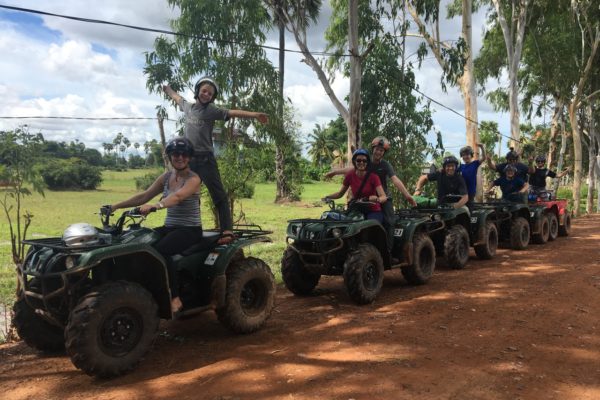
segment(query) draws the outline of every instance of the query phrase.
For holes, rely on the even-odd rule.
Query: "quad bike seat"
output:
[[[194,244],[185,250],[180,253],[182,256],[186,256],[202,251],[208,250],[216,247],[218,241],[221,236],[220,232],[210,231],[203,231],[202,241]]]

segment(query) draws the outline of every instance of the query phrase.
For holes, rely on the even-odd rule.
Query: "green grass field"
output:
[[[134,177],[141,176],[149,171],[143,170],[131,170],[124,172],[105,171],[103,185],[97,191],[45,191],[45,197],[35,194],[24,198],[24,210],[28,210],[34,217],[27,236],[33,238],[59,236],[68,225],[79,222],[87,222],[99,227],[100,223],[97,213],[100,205],[109,204],[129,197],[136,193]],[[257,184],[253,199],[244,199],[235,211],[236,216],[242,212],[247,223],[253,223],[273,232],[271,236],[273,243],[255,245],[246,250],[247,254],[262,258],[270,265],[279,281],[280,277],[279,262],[285,246],[285,231],[288,219],[307,217],[318,217],[325,208],[319,201],[320,198],[339,189],[339,183],[328,183],[305,184],[301,202],[286,204],[274,204],[275,184]],[[10,305],[14,300],[16,278],[11,256],[9,231],[4,214],[1,219],[0,232],[0,304]],[[164,212],[158,212],[149,216],[145,224],[149,227],[160,226],[164,219]],[[214,227],[212,216],[207,207],[202,205],[203,225],[206,229]]]

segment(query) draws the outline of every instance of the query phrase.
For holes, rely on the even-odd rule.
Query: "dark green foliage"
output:
[[[142,191],[143,191],[149,188],[152,183],[164,172],[160,170],[155,170],[157,171],[150,172],[142,176],[134,178],[136,187],[137,190]]]
[[[101,168],[87,165],[85,161],[75,158],[68,159],[54,159],[50,160],[38,167],[40,173],[49,189],[56,190],[76,189],[93,190],[97,188],[102,181]]]

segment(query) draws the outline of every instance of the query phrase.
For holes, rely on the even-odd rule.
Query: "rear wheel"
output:
[[[467,230],[461,225],[453,225],[448,231],[444,243],[444,252],[447,264],[454,269],[463,269],[467,264],[469,257],[469,236]]]
[[[291,248],[287,248],[284,252],[281,263],[282,278],[286,288],[296,295],[307,295],[311,293],[317,285],[320,279],[320,275],[311,273],[305,269],[298,253]]]
[[[548,218],[545,214],[541,218],[540,224],[541,224],[540,228],[540,232],[533,235],[532,239],[534,243],[539,244],[544,244],[548,241],[550,232],[550,223]]]
[[[369,243],[359,245],[358,249],[349,254],[344,265],[344,271],[343,275],[346,286],[350,296],[357,304],[367,304],[373,302],[376,297],[379,293],[382,287],[384,270],[382,258],[377,248]]]
[[[37,314],[33,308],[28,304],[24,297],[17,300],[13,306],[14,316],[12,321],[20,338],[24,340],[27,345],[41,351],[48,352],[56,352],[64,349],[64,329],[50,323]]]
[[[559,227],[558,220],[555,213],[551,212],[547,214],[549,222],[549,236],[547,240],[552,241],[556,239],[558,235]]]
[[[482,228],[482,231],[480,235],[480,244],[475,245],[474,248],[476,255],[481,259],[492,259],[495,255],[497,250],[498,244],[499,239],[498,232],[496,225],[491,221],[487,221]]]
[[[71,312],[65,333],[66,349],[74,365],[89,375],[101,377],[110,377],[120,375],[132,369],[142,358],[150,348],[156,336],[159,320],[157,304],[151,294],[142,286],[133,282],[118,281],[104,284],[83,297],[79,303]]]
[[[510,240],[511,248],[517,250],[521,250],[525,249],[528,245],[530,238],[530,229],[528,221],[522,217],[516,217],[512,222],[510,232]]]
[[[225,305],[216,310],[219,321],[236,333],[248,333],[256,331],[263,325],[270,315],[274,305],[275,293],[275,281],[271,270],[265,262],[257,258],[249,257],[230,265],[227,270],[227,281]]]
[[[417,285],[426,283],[431,277],[434,271],[436,259],[434,246],[430,237],[425,234],[417,234],[413,240],[413,261],[412,265],[401,268],[402,274],[409,284]]]
[[[558,232],[559,236],[567,236],[570,234],[571,228],[571,214],[567,212],[564,217],[564,221],[563,225],[560,225],[559,228]]]

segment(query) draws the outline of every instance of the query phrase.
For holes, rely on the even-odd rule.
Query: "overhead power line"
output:
[[[0,116],[0,119],[49,119],[72,120],[157,120],[157,117],[83,117],[61,116]],[[165,120],[175,121],[175,120],[167,118],[162,118]]]
[[[282,50],[286,52],[302,54],[302,50],[282,49],[278,47],[265,45],[257,45],[254,43],[244,43],[231,40],[215,39],[210,37],[188,34],[161,29],[144,27],[133,25],[125,24],[102,20],[52,13],[39,10],[4,5],[0,4],[0,8],[29,13],[68,19],[81,22],[100,24],[115,26],[142,31],[185,37],[201,40],[222,43],[258,46],[265,49],[274,50]],[[350,54],[338,54],[322,51],[313,51],[312,54],[322,56],[350,56]]]
[[[0,8],[23,12],[50,16],[83,22],[117,26],[125,28],[149,32],[160,33],[171,35],[187,37],[201,40],[226,43],[246,45],[251,44],[232,41],[216,39],[204,36],[193,35],[160,29],[143,27],[134,25],[124,24],[102,20],[71,16],[20,7],[10,6],[0,4]],[[0,119],[38,119],[91,120],[154,120],[158,118],[154,117],[152,118],[142,117],[133,117],[113,118],[109,117],[103,118],[79,117],[49,117],[37,116],[15,117],[0,117]],[[468,121],[473,123],[480,127],[482,125],[477,121],[473,120],[427,95],[421,91],[414,87],[402,82],[412,90],[418,93],[432,102],[446,109]],[[303,54],[301,50],[281,49],[278,47],[263,45],[259,45],[261,48],[273,50],[282,50],[287,52]],[[323,51],[318,51],[311,54],[323,56],[340,56],[339,54],[330,53]],[[515,140],[510,136],[498,133],[501,136],[511,140]],[[523,137],[517,141],[523,143]],[[342,54],[341,56],[351,56],[348,54]],[[166,117],[165,120],[170,120]]]

